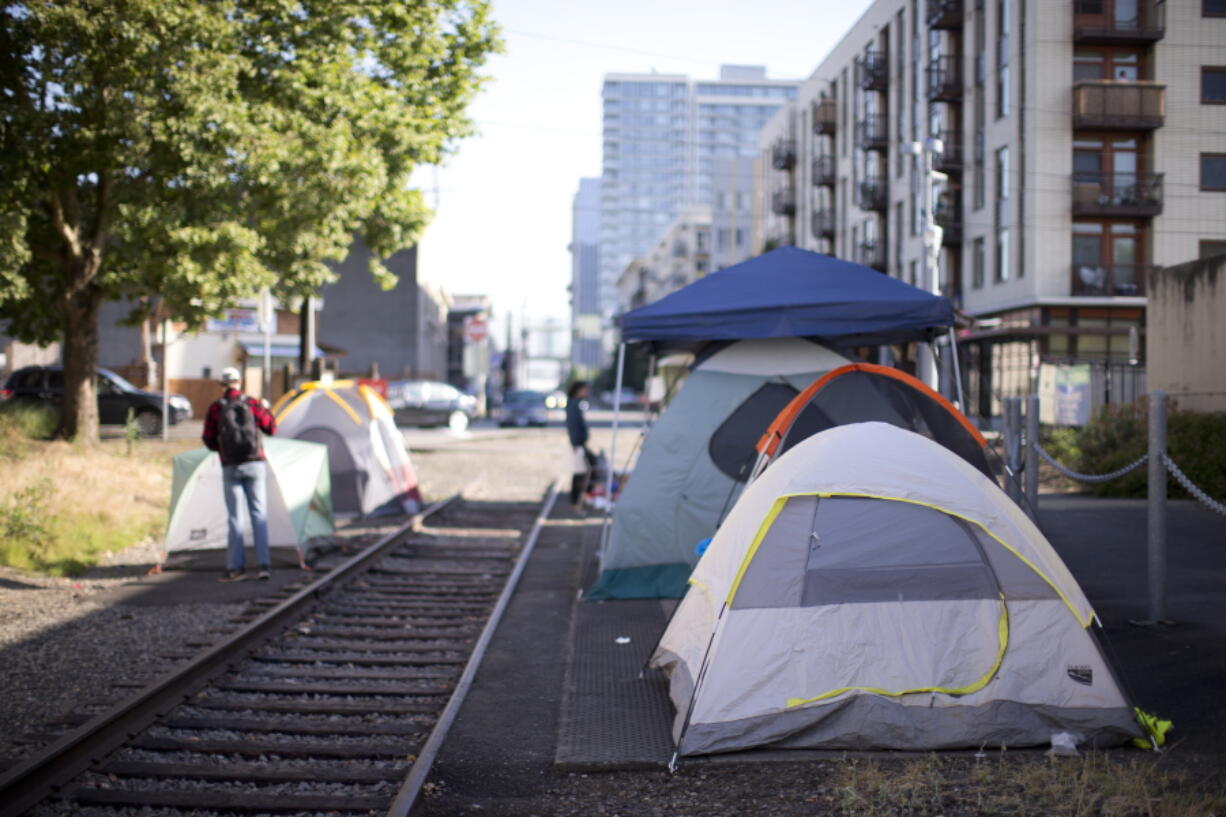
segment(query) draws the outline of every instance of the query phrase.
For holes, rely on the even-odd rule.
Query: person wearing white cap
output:
[[[236,367],[225,367],[218,380],[226,388],[222,397],[210,405],[205,417],[202,439],[207,448],[218,452],[221,462],[229,528],[226,569],[220,581],[242,581],[245,577],[245,551],[241,526],[240,503],[245,500],[251,524],[256,557],[259,567],[258,579],[270,579],[270,555],[266,506],[267,467],[262,442],[262,434],[273,435],[276,429],[275,418],[262,402],[246,395],[239,388],[241,378]]]

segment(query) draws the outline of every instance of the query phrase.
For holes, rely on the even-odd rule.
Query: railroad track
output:
[[[270,608],[193,659],[0,776],[0,816],[79,814],[187,814],[408,815],[556,498],[554,485],[538,510],[521,504],[469,502],[458,496],[438,503]]]

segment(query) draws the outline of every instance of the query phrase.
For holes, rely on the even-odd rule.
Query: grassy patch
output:
[[[171,457],[195,444],[189,441],[174,442],[114,440],[92,448],[74,446],[68,442],[31,439],[8,415],[0,424],[0,446],[5,452],[0,472],[0,564],[55,575],[78,575],[107,554],[163,535],[171,483]]]
[[[933,755],[905,760],[849,759],[837,765],[829,801],[836,813],[850,817],[920,817],[924,815],[1012,815],[1022,817],[1208,817],[1226,810],[1226,793],[1221,782],[1201,777],[1197,781],[1189,771],[1164,766],[1165,756],[1126,752],[1092,753],[1076,759],[1035,756],[1019,757],[994,752],[985,758]]]

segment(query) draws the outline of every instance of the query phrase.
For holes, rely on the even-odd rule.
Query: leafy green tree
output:
[[[421,195],[408,184],[416,165],[437,162],[471,127],[464,110],[484,81],[479,72],[487,56],[501,46],[485,0],[13,0],[0,10],[0,318],[8,319],[10,333],[29,342],[62,341],[66,383],[61,434],[86,441],[98,436],[95,392],[99,305],[111,298],[161,306],[171,318],[192,325],[268,285],[281,297],[308,295],[333,278],[325,262],[343,258],[354,235],[361,235],[377,259],[415,242],[429,215]],[[375,260],[371,272],[387,288],[395,278]]]

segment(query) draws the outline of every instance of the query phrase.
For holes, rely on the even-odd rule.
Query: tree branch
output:
[[[68,253],[74,259],[79,258],[81,254],[81,248],[76,224],[69,224],[66,219],[64,204],[60,196],[62,191],[52,191],[46,202],[51,220],[52,226],[56,234],[66,246]]]
[[[106,220],[106,210],[109,205],[109,196],[112,180],[110,171],[103,171],[98,173],[98,181],[95,194],[94,213],[89,233],[88,242],[93,249],[100,252],[103,241],[104,227]]]

